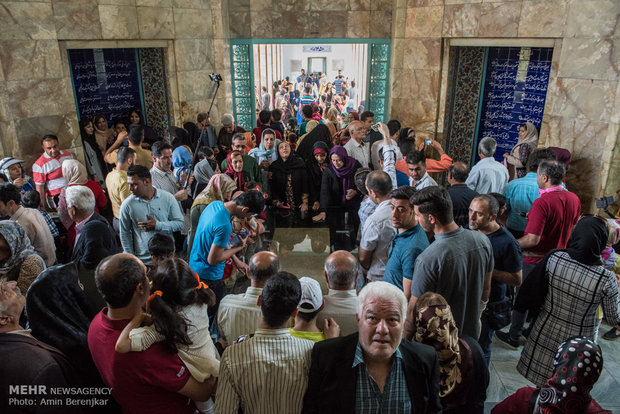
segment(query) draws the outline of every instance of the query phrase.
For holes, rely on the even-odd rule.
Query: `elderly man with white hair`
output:
[[[478,148],[478,154],[481,160],[473,166],[466,181],[466,185],[472,190],[480,194],[488,194],[493,192],[502,193],[504,188],[508,182],[509,178],[508,169],[502,164],[495,160],[494,156],[497,146],[496,140],[490,137],[485,137],[480,142]]]
[[[71,257],[72,261],[84,266],[88,269],[94,269],[103,258],[118,252],[118,246],[115,233],[112,227],[106,219],[94,211],[95,207],[95,200],[93,192],[86,186],[77,185],[68,187],[65,190],[66,201],[68,208],[68,213],[75,224],[76,236]]]
[[[357,307],[358,333],[317,343],[313,348],[308,388],[304,398],[303,413],[334,413],[373,412],[390,413],[401,412],[434,413],[441,412],[442,408],[439,398],[439,367],[435,350],[429,346],[410,342],[402,337],[407,307],[407,301],[402,290],[386,282],[378,281],[369,283],[359,293]]]
[[[218,134],[217,139],[217,143],[222,155],[224,156],[230,152],[232,148],[232,138],[235,133],[244,133],[247,131],[245,129],[239,126],[235,125],[235,123],[233,115],[227,113],[227,114],[222,115],[221,120],[222,126]]]

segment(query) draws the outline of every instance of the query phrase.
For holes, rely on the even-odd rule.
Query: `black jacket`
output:
[[[78,263],[89,269],[93,269],[106,257],[118,253],[118,245],[115,233],[107,220],[102,216],[95,212],[84,226],[81,231],[79,238],[73,250],[71,261]]]
[[[356,369],[352,367],[359,334],[355,333],[349,336],[327,340],[316,343],[312,352],[308,387],[304,399],[302,414],[318,413],[322,414],[333,413],[342,414],[355,412],[356,382]],[[417,414],[432,413],[441,413],[442,409],[439,397],[439,366],[436,352],[432,347],[403,339],[399,347],[403,357],[403,369],[412,405],[412,411]]]
[[[357,211],[362,200],[362,196],[356,187],[351,187],[358,193],[353,199],[343,202],[343,195],[342,180],[335,174],[330,161],[330,165],[323,171],[320,193],[320,199],[321,211],[327,211],[329,207],[343,208],[357,212]],[[357,171],[362,165],[356,160],[355,167]]]

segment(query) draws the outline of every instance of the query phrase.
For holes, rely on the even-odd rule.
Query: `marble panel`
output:
[[[393,36],[392,34],[393,39],[398,38],[403,38],[405,35],[406,24],[407,18],[407,9],[398,7],[393,13]]]
[[[271,18],[271,14],[267,13],[263,11],[251,11],[250,15],[251,17],[251,34],[253,38],[268,38],[272,36],[273,30],[273,24],[277,24]]]
[[[177,71],[177,78],[179,81],[179,96],[182,101],[187,101],[204,100],[205,98],[204,85],[210,85],[211,82],[209,78],[211,71],[203,70],[198,71]]]
[[[570,119],[576,118],[587,119],[597,121],[609,121],[613,109],[614,99],[617,87],[617,82],[583,80],[579,79],[563,78],[558,78],[554,85],[549,85],[548,95],[550,103],[547,107],[550,115],[555,115],[564,117]]]
[[[53,115],[71,110],[74,110],[74,104],[71,85],[67,79],[46,79],[42,80],[29,80],[7,81],[7,89],[9,96],[9,100],[12,110],[14,118],[26,118],[31,117],[35,114],[42,116]]]
[[[176,67],[178,71],[208,70],[208,71],[213,69],[214,63],[212,60],[213,54],[209,53],[213,48],[211,39],[180,39],[175,42]]]
[[[173,13],[172,8],[148,7],[137,7],[138,25],[140,33],[140,38],[145,39],[170,39],[175,37]]]
[[[251,0],[229,0],[228,3],[229,10],[232,12],[250,11],[251,5]],[[278,0],[274,0],[274,3],[278,3],[280,1]]]
[[[53,5],[55,26],[57,31],[57,37],[60,39],[101,39],[102,35],[101,25],[99,17],[99,10],[97,4],[54,3]]]
[[[347,13],[347,38],[366,38],[370,37],[370,11],[351,11]]]
[[[62,68],[57,40],[16,40],[14,41],[0,41],[0,59],[5,79],[9,81],[24,79],[41,79],[55,77],[61,72]]]
[[[347,10],[348,6],[349,0],[315,0],[309,2],[309,11],[335,11],[339,10],[343,11]]]
[[[220,10],[211,10],[212,20],[212,30],[214,38],[220,38],[228,37],[229,25],[229,20],[227,14]]]
[[[136,6],[141,7],[150,7],[157,8],[168,7],[172,7],[172,0],[135,0],[136,2]]]
[[[583,0],[576,2],[574,1],[570,3],[564,33],[564,37],[594,37],[598,38],[613,37],[620,38],[620,31],[618,26],[620,23],[618,17],[620,13],[620,2],[613,0]]]
[[[139,36],[137,13],[135,6],[103,5],[99,5],[99,13],[101,25],[102,39],[137,39]]]
[[[282,0],[273,0],[273,7],[272,11],[279,11],[283,12],[285,11],[301,13],[309,10],[310,6],[310,0],[288,0],[290,1]],[[231,12],[236,9],[231,6],[230,5],[230,10]],[[245,1],[243,0],[235,0],[238,1]]]
[[[17,142],[17,137],[15,129],[14,121],[0,121],[0,150],[3,156],[12,156],[17,157],[18,155],[14,149]]]
[[[53,11],[51,3],[27,3],[16,1],[3,1],[0,7],[0,39],[7,40],[12,39],[27,40],[34,39],[38,40],[49,39],[56,39],[56,28],[54,24]]]
[[[185,8],[200,9],[204,9],[221,8],[221,1],[215,0],[210,1],[200,0],[172,0],[172,7],[177,8]]]
[[[364,11],[371,10],[371,2],[376,0],[348,0],[348,3],[347,10],[354,11]]]
[[[603,39],[593,38],[565,38],[563,41],[563,49],[560,57],[559,76],[583,79],[598,79],[613,80],[618,79],[620,72],[620,38],[608,38]]]
[[[406,92],[411,93],[408,95],[417,100],[437,101],[439,90],[439,70],[416,70],[411,71],[410,70],[408,75],[406,70],[403,71],[404,80],[403,84],[410,85],[411,90]]]
[[[445,0],[445,4],[447,5],[462,4],[469,4],[482,3],[482,0]]]
[[[16,123],[16,128],[17,144],[13,152],[20,156],[25,156],[24,161],[30,156],[33,162],[42,154],[40,139],[44,134],[55,134],[59,139],[59,144],[61,148],[66,149],[82,146],[79,137],[79,128],[77,122],[77,115],[75,111],[65,113],[47,116],[40,116],[20,119]]]
[[[481,4],[457,4],[455,5],[446,5],[444,10],[443,29],[443,35],[447,37],[475,37],[477,34],[481,11]]]
[[[404,55],[407,45],[410,40],[401,39],[397,38],[393,38],[391,46],[391,62],[390,67],[391,71],[392,71],[398,68],[399,69],[404,67]],[[393,77],[392,73],[390,76]]]
[[[371,38],[390,38],[392,31],[392,27],[391,23],[392,19],[392,12],[388,10],[389,11],[371,11],[370,16],[370,32],[369,34]]]
[[[518,37],[561,37],[565,26],[567,6],[566,0],[525,0],[523,4],[518,32]]]
[[[407,98],[403,93],[402,82],[403,77],[402,72],[403,74],[403,69],[399,68],[392,68],[390,72],[390,95],[389,95],[392,100],[396,99]]]
[[[6,86],[6,82],[2,81],[0,84],[0,121],[7,122],[14,118],[13,117],[11,109],[9,105],[9,98]]]
[[[406,0],[407,2],[407,7],[409,8],[414,7],[418,7],[435,6],[444,5],[444,0]]]
[[[250,15],[249,11],[232,11],[232,9],[229,13],[229,20],[230,38],[247,38],[251,37],[251,22]]]
[[[110,5],[129,6],[135,6],[136,4],[136,0],[97,0],[98,4],[101,5]]]
[[[407,40],[404,49],[403,67],[409,69],[440,69],[441,51],[441,40],[438,38],[419,38],[415,39]]]
[[[481,10],[480,21],[478,27],[478,37],[516,37],[517,35],[519,20],[521,9],[521,3],[515,2],[507,3],[482,3]]]
[[[211,11],[207,9],[189,9],[173,8],[174,28],[174,32],[177,39],[182,38],[186,38],[190,39],[197,38],[213,38],[212,19]]]
[[[347,37],[347,11],[320,11],[318,12],[312,12],[312,14],[318,16],[307,27],[306,37],[315,37],[325,38],[329,37],[338,38],[343,38]]]
[[[381,11],[392,12],[394,7],[394,1],[392,0],[375,0],[371,2],[370,6],[370,10],[373,11]]]
[[[438,6],[434,6],[430,7],[419,7],[409,8],[407,12],[405,33],[405,37],[409,38],[414,37],[441,37],[442,33],[442,24],[444,9],[444,7]]]

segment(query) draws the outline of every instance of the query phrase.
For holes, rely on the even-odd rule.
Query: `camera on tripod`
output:
[[[222,79],[221,75],[213,73],[209,75],[209,76],[212,81],[220,83],[219,82],[223,80]]]

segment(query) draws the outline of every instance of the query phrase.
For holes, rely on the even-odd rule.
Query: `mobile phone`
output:
[[[432,141],[431,139],[425,139],[424,143],[425,143],[426,146],[431,145]]]
[[[379,125],[377,122],[375,125],[374,123],[371,127],[372,130],[378,132],[379,130]]]

